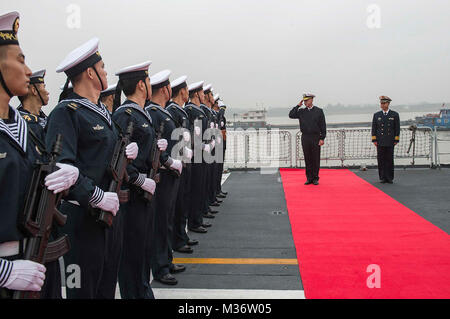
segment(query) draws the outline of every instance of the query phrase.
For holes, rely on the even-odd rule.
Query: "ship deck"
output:
[[[154,281],[152,283],[156,298],[285,298],[293,299],[305,297],[298,265],[295,247],[280,174],[264,175],[257,171],[233,171],[223,185],[223,189],[229,192],[227,197],[219,208],[219,212],[207,234],[189,234],[194,238],[199,240],[200,244],[194,247],[194,253],[190,255],[175,253],[175,261],[186,265],[187,271],[176,275],[179,283],[176,287],[168,287]],[[434,169],[396,169],[394,184],[379,184],[376,168],[365,171],[353,170],[354,173],[433,224],[449,234],[450,230],[450,200],[448,196],[450,187],[450,169],[433,170]]]

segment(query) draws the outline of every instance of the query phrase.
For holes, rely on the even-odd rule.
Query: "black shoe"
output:
[[[226,196],[228,195],[228,192],[221,191],[220,194]]]
[[[218,200],[217,197],[215,202],[219,203],[219,204],[223,202],[222,200]]]
[[[209,213],[214,214],[216,214],[220,212],[216,210],[215,210],[210,210]]]
[[[312,181],[308,180],[303,184],[306,185],[312,184]]]
[[[313,182],[313,185],[319,185],[319,184],[318,180],[313,180],[312,184]]]
[[[391,184],[393,184],[393,181],[391,180],[386,180],[386,183]]]
[[[169,285],[176,285],[178,282],[175,277],[174,278],[171,274],[167,274],[160,278],[155,278],[155,280],[164,284]]]
[[[186,267],[183,265],[172,264],[172,266],[169,270],[171,274],[178,273],[182,272],[186,270]]]
[[[203,228],[207,228],[212,226],[212,224],[208,223],[203,223],[202,226]]]
[[[206,218],[212,219],[216,217],[215,216],[208,212],[207,214],[203,214],[203,217]]]
[[[210,206],[216,206],[216,207],[221,205],[217,202],[215,202],[209,205]]]
[[[379,182],[383,184],[388,182],[387,181],[387,180],[384,179]]]
[[[224,198],[222,199],[226,198],[226,196],[219,193],[216,197],[219,198]]]
[[[190,254],[194,252],[194,251],[189,245],[185,245],[177,249],[174,249],[174,251],[181,253],[185,253]]]
[[[188,228],[190,231],[198,233],[207,233],[207,231],[204,227],[200,226],[199,227],[193,228]]]
[[[194,240],[189,239],[187,243],[187,245],[192,246],[194,246],[198,244],[199,243],[198,240],[192,239]]]

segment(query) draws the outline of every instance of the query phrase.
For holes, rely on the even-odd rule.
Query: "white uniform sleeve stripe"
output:
[[[2,288],[9,278],[10,274],[12,270],[12,266],[13,266],[12,262],[8,261],[9,260],[0,259],[0,288],[1,286]]]
[[[144,184],[146,177],[146,175],[141,173],[140,173],[138,177],[134,183],[136,186],[140,187]]]
[[[94,192],[92,196],[90,201],[88,202],[93,206],[95,206],[100,203],[104,196],[104,193],[100,188],[96,187]]]

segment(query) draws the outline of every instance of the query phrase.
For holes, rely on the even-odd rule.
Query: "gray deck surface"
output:
[[[366,171],[352,170],[359,176],[367,181],[410,209],[449,234],[450,232],[450,169],[446,168],[439,169],[415,168],[396,169],[394,175],[394,184],[380,184],[377,169],[370,169]]]
[[[185,258],[262,258],[297,259],[283,190],[279,174],[263,175],[256,171],[250,172],[233,172],[223,186],[224,191],[228,191],[228,196],[221,205],[215,219],[204,219],[213,224],[206,234],[188,233],[193,238],[199,240],[200,244],[194,247],[194,254],[181,254],[175,252],[174,257]],[[303,290],[297,265],[244,265],[186,264],[187,271],[175,275],[179,282],[175,288],[208,289],[252,289],[275,290]],[[153,280],[152,288],[170,288]],[[281,211],[285,214],[273,215],[273,211]]]

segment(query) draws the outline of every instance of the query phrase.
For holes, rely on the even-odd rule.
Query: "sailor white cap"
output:
[[[19,45],[17,35],[18,32],[20,16],[18,12],[14,11],[0,16],[0,34],[1,32],[0,41],[0,45]]]
[[[150,61],[146,61],[141,63],[126,67],[122,69],[115,73],[116,76],[119,76],[120,79],[127,78],[133,78],[141,76],[148,76],[148,69],[152,62]]]
[[[212,88],[212,84],[208,84],[204,86],[203,89],[205,93],[207,93],[211,92]]]
[[[73,86],[71,82],[69,82],[68,87],[68,89],[73,89]],[[64,90],[64,85],[62,85],[61,87],[60,85],[60,90]]]
[[[102,97],[106,97],[106,96],[114,94],[116,90],[117,84],[118,83],[110,85],[109,84],[108,88],[102,91],[101,92],[100,96]]]
[[[69,78],[73,77],[79,74],[88,68],[91,67],[102,59],[98,50],[99,43],[99,39],[95,37],[85,43],[72,51],[65,58],[59,65],[56,70],[56,73],[65,72]]]
[[[171,71],[169,70],[164,70],[157,73],[150,77],[150,81],[151,83],[152,89],[157,89],[170,85],[169,77],[171,73]]]
[[[172,90],[176,89],[180,89],[186,87],[187,87],[187,82],[186,84],[187,76],[184,75],[180,77],[171,82],[170,83]]]
[[[214,97],[214,101],[220,100],[218,99],[220,98],[219,94],[215,94]]]
[[[199,81],[201,82],[196,82],[189,85],[188,88],[189,92],[194,91],[194,92],[202,90],[203,88],[204,81]]]

